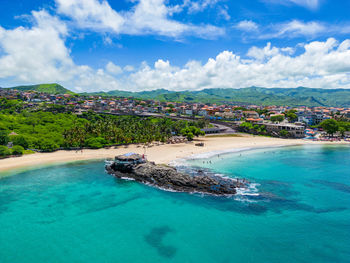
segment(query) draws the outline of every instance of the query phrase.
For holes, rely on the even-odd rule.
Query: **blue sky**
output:
[[[0,86],[54,82],[76,91],[111,90],[148,90],[162,88],[173,90],[198,90],[206,88],[239,88],[251,86],[279,87],[350,88],[350,19],[347,14],[350,9],[350,1],[338,0],[180,0],[52,0],[48,1],[36,0],[2,0],[0,12]]]

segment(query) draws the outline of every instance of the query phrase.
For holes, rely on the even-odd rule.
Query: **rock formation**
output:
[[[129,159],[126,162],[125,157],[117,156],[115,161],[106,165],[107,172],[114,175],[119,178],[124,178],[133,179],[139,182],[152,185],[163,189],[184,192],[194,193],[194,192],[218,195],[231,195],[236,194],[236,188],[242,187],[246,187],[246,182],[238,180],[238,179],[224,178],[220,176],[208,175],[204,174],[199,171],[197,175],[189,175],[184,173],[178,172],[176,168],[162,165],[157,165],[151,162],[143,161],[145,162],[135,162],[136,156],[134,160]]]

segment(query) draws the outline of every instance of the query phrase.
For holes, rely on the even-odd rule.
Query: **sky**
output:
[[[177,90],[198,90],[212,88],[244,88],[249,86],[292,88],[301,86],[315,88],[350,88],[350,0],[45,0],[0,0],[0,87],[6,87],[44,83],[58,83],[71,90],[81,92],[120,90],[135,91],[160,89]]]

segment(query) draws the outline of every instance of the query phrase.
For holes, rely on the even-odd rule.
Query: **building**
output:
[[[289,123],[281,123],[277,124],[273,123],[266,123],[262,124],[266,127],[266,131],[270,133],[280,133],[280,131],[284,130],[288,132],[293,136],[291,137],[299,138],[303,138],[305,135],[305,127],[301,125],[297,125]]]

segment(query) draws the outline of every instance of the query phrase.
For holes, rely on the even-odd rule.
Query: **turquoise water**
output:
[[[278,149],[256,150],[211,157],[205,160],[191,160],[190,165],[203,167],[230,176],[244,177],[257,184],[258,194],[242,195],[233,198],[213,197],[166,192],[134,182],[119,180],[105,173],[102,161],[54,166],[22,172],[0,179],[0,263],[53,262],[225,262],[350,262],[350,147],[339,147],[309,146]]]

